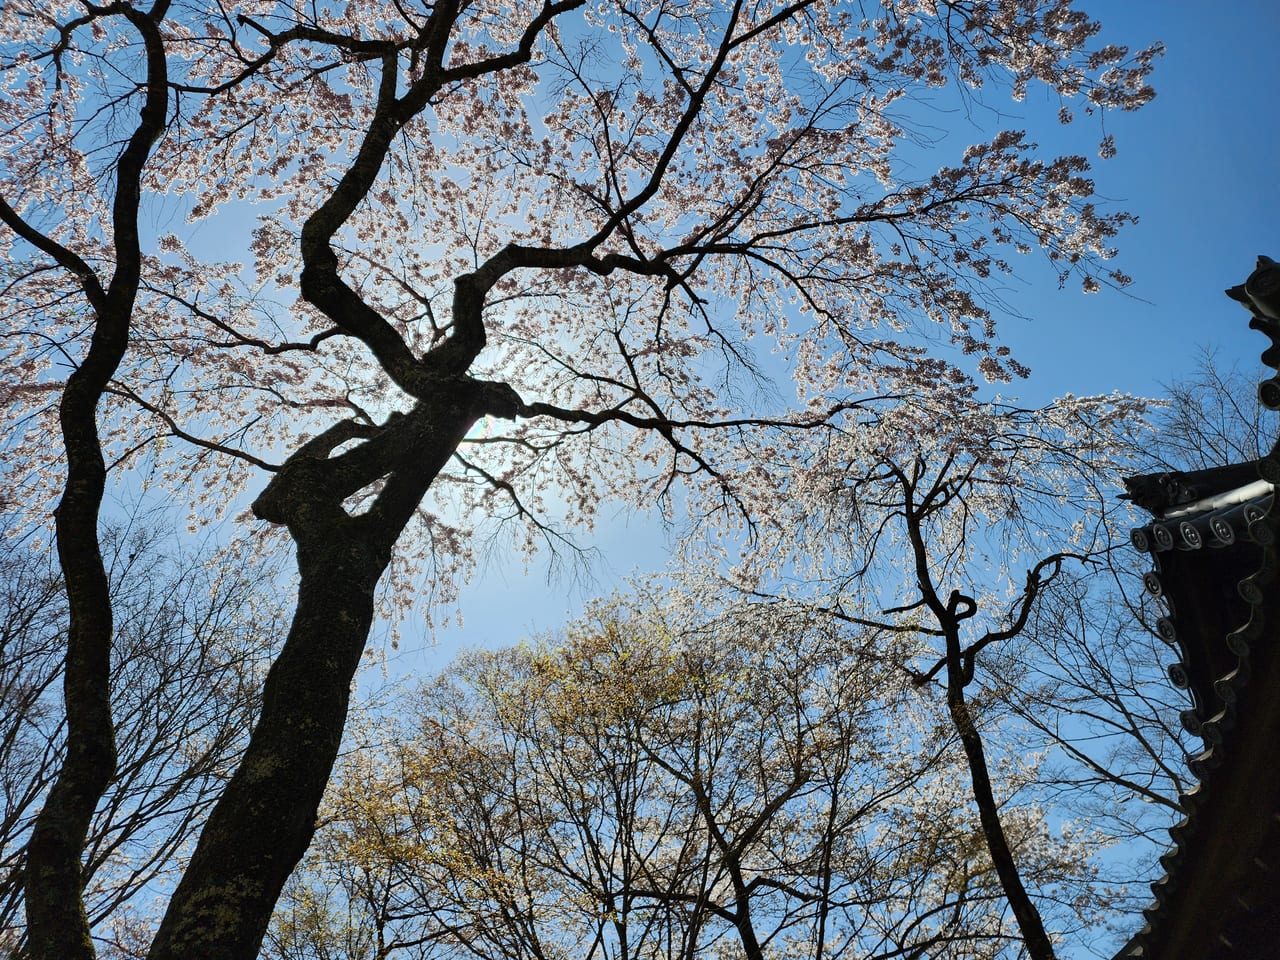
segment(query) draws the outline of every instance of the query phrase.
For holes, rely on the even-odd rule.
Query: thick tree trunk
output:
[[[339,748],[348,711],[350,688],[372,623],[374,589],[390,554],[337,531],[328,539],[298,546],[300,582],[297,611],[284,649],[265,680],[263,710],[242,762],[212,814],[154,942],[151,958],[255,958],[282,886],[311,841],[317,810]]]
[[[390,560],[392,549],[429,487],[492,398],[485,385],[461,378],[441,383],[437,396],[375,428],[341,422],[297,452],[253,505],[259,517],[288,525],[296,541],[300,581],[297,609],[287,640],[265,683],[263,709],[243,759],[210,816],[149,952],[149,960],[254,960],[284,883],[306,850],[315,829],[315,817],[340,746],[348,710],[351,685],[373,622],[375,587]],[[342,506],[346,498],[378,479],[382,489],[367,512],[351,517]],[[329,453],[358,436],[363,441],[339,455]]]
[[[93,315],[93,332],[86,355],[67,381],[58,413],[67,462],[67,481],[55,516],[58,552],[68,598],[69,618],[63,689],[67,722],[66,753],[57,778],[35,823],[26,853],[25,903],[30,952],[37,960],[92,960],[95,954],[83,902],[83,850],[93,813],[117,770],[111,702],[112,603],[96,530],[107,476],[97,425],[97,406],[128,349],[129,328],[142,273],[137,217],[141,202],[141,177],[152,147],[165,125],[169,91],[166,53],[159,26],[167,12],[170,0],[157,0],[145,15],[126,4],[121,12],[138,31],[146,57],[146,85],[138,123],[116,163],[112,218],[115,270],[105,289],[93,269],[76,253],[30,226],[9,204],[0,204],[0,220],[78,279]]]

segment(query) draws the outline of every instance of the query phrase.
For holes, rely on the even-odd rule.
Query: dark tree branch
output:
[[[63,687],[67,719],[66,756],[34,827],[27,851],[26,902],[30,948],[36,960],[92,960],[94,952],[83,901],[81,859],[94,809],[115,772],[117,759],[111,703],[112,600],[98,540],[98,524],[106,472],[97,425],[97,406],[125,354],[142,267],[138,225],[142,177],[151,149],[165,127],[168,103],[167,58],[160,23],[168,7],[168,0],[158,0],[148,15],[126,4],[111,8],[128,20],[142,38],[146,79],[140,116],[117,162],[111,220],[116,269],[104,291],[81,259],[54,242],[37,236],[4,205],[0,211],[19,234],[56,259],[81,281],[94,313],[94,326],[88,352],[67,380],[58,412],[68,468],[63,495],[54,516],[59,555],[70,609]]]

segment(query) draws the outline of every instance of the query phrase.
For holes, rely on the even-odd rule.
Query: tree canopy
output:
[[[550,956],[649,957],[1013,957],[1022,939],[972,805],[964,755],[943,701],[917,683],[902,665],[921,653],[922,636],[858,627],[795,603],[755,603],[697,581],[641,585],[633,594],[602,603],[558,638],[465,656],[370,731],[382,748],[362,749],[344,759],[322,814],[325,825],[267,935],[269,958],[316,958],[339,943],[351,957]],[[1095,859],[1107,840],[1080,824],[1062,826],[1034,796],[1043,754],[1001,759],[997,791],[1010,845],[1054,938],[1078,935],[1116,905],[1117,895],[1098,882]]]
[[[1145,105],[1156,47],[1139,50],[1099,42],[1099,24],[1067,0],[1032,2],[604,2],[549,0],[516,8],[495,2],[14,2],[0,7],[0,209],[9,496],[38,525],[52,505],[68,612],[64,682],[66,753],[27,842],[24,898],[30,952],[39,958],[93,956],[80,872],[96,808],[118,774],[114,605],[100,537],[107,478],[130,472],[204,522],[233,517],[241,540],[295,551],[297,576],[293,624],[261,688],[261,711],[239,766],[219,792],[150,947],[150,957],[254,957],[286,879],[306,850],[343,733],[353,679],[377,612],[414,601],[417,578],[443,603],[495,527],[528,549],[591,521],[602,503],[662,504],[751,578],[786,550],[798,516],[827,507],[826,473],[877,478],[896,447],[926,436],[973,457],[975,472],[1003,470],[1007,451],[968,445],[961,426],[992,411],[983,388],[1026,373],[1001,339],[988,295],[992,281],[1034,250],[1085,291],[1128,279],[1106,261],[1128,214],[1099,205],[1085,157],[1044,155],[1022,131],[1000,130],[954,151],[927,138],[929,112],[1044,87],[1060,102],[1063,124]],[[1063,419],[1105,432],[1131,402],[1067,397],[1047,415],[1050,434]],[[1099,123],[1084,141],[1106,158],[1115,148]],[[1089,434],[1080,455],[1108,445]]]

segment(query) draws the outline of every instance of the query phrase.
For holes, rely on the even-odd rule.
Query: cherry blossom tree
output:
[[[1188,763],[1204,746],[1181,723],[1181,714],[1192,707],[1189,695],[1173,685],[1166,670],[1179,656],[1157,626],[1166,611],[1141,587],[1148,560],[1123,541],[1129,520],[1119,515],[1117,548],[1100,555],[1095,566],[1068,565],[1042,590],[1021,637],[1002,651],[989,649],[984,663],[1002,710],[1028,724],[1028,738],[1054,747],[1054,757],[1040,769],[1043,788],[1061,811],[1086,819],[1123,844],[1127,857],[1112,858],[1109,882],[1129,884],[1138,895],[1129,912],[1135,917],[1147,903],[1147,886],[1166,872],[1158,858],[1168,850],[1168,829],[1183,817],[1180,797],[1195,787]],[[1196,471],[1259,459],[1270,447],[1268,416],[1257,398],[1257,381],[1206,352],[1189,375],[1167,385],[1167,399],[1153,412],[1151,433],[1138,446],[1127,474],[1148,475],[1168,471]]]
[[[787,594],[853,625],[919,637],[924,641],[911,662],[901,664],[919,688],[937,688],[965,753],[973,800],[992,861],[1031,957],[1052,960],[1055,947],[1007,837],[995,766],[1061,749],[1066,741],[1048,735],[1064,700],[1051,699],[1030,713],[1042,722],[1035,735],[1018,737],[1009,719],[1021,716],[1037,684],[1028,679],[1051,636],[1041,632],[1047,594],[1082,564],[1105,569],[1125,517],[1113,508],[1120,493],[1119,478],[1135,469],[1137,446],[1127,434],[1142,423],[1143,401],[1118,396],[1088,399],[1068,398],[1038,410],[997,403],[945,410],[921,402],[889,413],[898,428],[869,464],[856,436],[834,440],[796,479],[809,493],[801,502],[825,505],[796,516],[796,543],[774,564],[788,573]],[[1040,800],[1048,792],[1038,774],[1023,781]],[[1138,728],[1124,730],[1140,740]]]
[[[1180,816],[1192,738],[1178,720],[1189,703],[1165,675],[1172,655],[1156,624],[1162,613],[1144,594],[1127,532],[1139,520],[1123,509],[1121,477],[1250,461],[1265,449],[1254,385],[1207,362],[1146,417],[1138,415],[1148,404],[1131,398],[1067,399],[1036,410],[998,402],[949,412],[920,403],[893,411],[897,429],[870,464],[856,437],[838,437],[794,477],[805,507],[794,515],[795,542],[772,562],[783,582],[755,593],[787,597],[858,627],[916,636],[926,641],[906,668],[921,688],[937,690],[966,749],[975,807],[981,812],[984,833],[1033,957],[1052,957],[1053,945],[1005,837],[994,767],[1024,756],[1043,758],[1025,788],[1066,816],[1092,823],[1099,842],[1124,844],[1121,852],[1098,861],[1097,883],[1136,891],[1129,911],[1145,906],[1145,888],[1162,870],[1168,830]]]
[[[606,499],[687,511],[690,530],[710,540],[746,534],[744,564],[772,555],[801,488],[790,483],[833,436],[854,437],[867,466],[913,408],[964,414],[980,386],[1026,372],[1000,340],[983,290],[1019,254],[1042,250],[1061,278],[1090,289],[1128,279],[1105,264],[1126,214],[1099,208],[1084,157],[1048,157],[1013,129],[929,157],[918,135],[930,105],[1044,88],[1061,101],[1061,121],[1144,105],[1155,47],[1136,52],[1098,41],[1099,25],[1067,0],[1022,3],[901,0],[860,8],[816,0],[679,4],[550,0],[514,11],[501,3],[154,3],[14,2],[0,11],[0,211],[10,452],[17,488],[34,522],[51,503],[70,611],[64,686],[68,751],[28,845],[26,907],[34,956],[92,956],[80,880],[87,828],[115,769],[111,598],[97,534],[107,476],[147,464],[199,522],[235,516],[252,493],[244,538],[293,545],[298,571],[296,615],[264,686],[261,712],[242,763],[210,813],[149,955],[253,957],[285,880],[306,849],[343,730],[351,684],[386,582],[389,606],[409,602],[405,582],[425,578],[441,603],[500,522],[528,549],[591,521]],[[769,388],[775,377],[795,382],[794,403]],[[246,264],[219,259],[227,248],[248,253]]]

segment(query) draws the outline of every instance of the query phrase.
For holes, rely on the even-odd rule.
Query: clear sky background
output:
[[[1034,255],[1016,264],[1020,276],[1007,280],[1002,294],[1019,316],[1003,317],[1000,330],[1018,358],[1032,367],[1032,377],[1006,391],[1032,404],[1069,392],[1079,395],[1117,390],[1145,396],[1161,396],[1163,384],[1192,373],[1202,349],[1213,349],[1223,363],[1257,371],[1265,337],[1247,328],[1248,313],[1222,293],[1250,273],[1258,253],[1280,258],[1280,2],[1269,0],[1094,0],[1081,4],[1104,23],[1104,39],[1138,48],[1159,39],[1167,48],[1154,73],[1157,100],[1137,113],[1108,115],[1105,127],[1116,136],[1119,156],[1093,166],[1100,194],[1115,207],[1137,213],[1140,222],[1120,235],[1117,265],[1135,279],[1129,289],[1085,295],[1074,285],[1061,290]],[[433,647],[422,629],[407,623],[397,665],[416,674],[433,672],[467,646],[504,646],[532,633],[557,629],[591,597],[605,594],[629,573],[661,570],[671,548],[656,516],[606,512],[598,530],[580,542],[599,552],[589,580],[552,574],[542,558],[526,571],[520,561],[491,557],[461,596],[463,623],[435,631]],[[958,118],[951,142],[972,143],[999,127],[1028,130],[1043,146],[1093,156],[1097,130],[1084,121],[1063,129],[1056,124],[1057,103],[1033,88],[1022,104],[992,98],[986,106],[1002,111]]]

